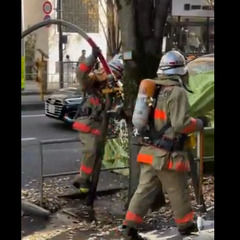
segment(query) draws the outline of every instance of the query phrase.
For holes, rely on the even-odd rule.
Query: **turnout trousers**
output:
[[[187,182],[187,172],[181,171],[177,171],[165,169],[159,170],[155,170],[151,164],[140,163],[140,173],[139,184],[132,198],[127,212],[123,224],[132,227],[137,228],[137,226],[143,222],[143,218],[144,216],[155,199],[154,197],[160,185],[166,192],[169,198],[172,210],[175,217],[175,221],[178,226],[188,226],[193,220],[193,214],[191,206],[190,197]]]

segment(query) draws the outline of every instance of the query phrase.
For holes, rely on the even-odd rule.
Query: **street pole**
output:
[[[21,40],[21,90],[24,90],[25,86],[25,42],[23,37]],[[21,22],[21,31],[25,30],[24,29],[24,8],[23,1],[21,0],[21,9],[22,7],[21,15],[22,13]]]
[[[59,23],[58,27],[59,37],[59,87],[62,88],[64,87],[63,74],[63,52],[62,35],[62,27]],[[62,0],[57,0],[57,18],[58,20],[62,20]]]

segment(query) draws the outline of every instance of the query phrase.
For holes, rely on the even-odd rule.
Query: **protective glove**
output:
[[[98,47],[93,47],[92,50],[92,54],[96,59],[98,57],[101,52],[101,49]]]
[[[201,120],[203,124],[203,127],[205,127],[209,126],[209,119],[205,116],[198,116],[200,117],[196,117]]]

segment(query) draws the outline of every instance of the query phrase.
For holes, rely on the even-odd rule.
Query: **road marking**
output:
[[[55,152],[67,152],[78,153],[80,150],[80,148],[69,148],[65,149],[44,149],[44,152],[50,152],[48,153]]]
[[[24,115],[20,116],[23,118],[27,118],[28,116],[28,118],[35,117],[44,117],[47,115],[43,114],[37,114],[35,115]]]
[[[21,141],[28,141],[37,140],[37,138],[21,138]]]

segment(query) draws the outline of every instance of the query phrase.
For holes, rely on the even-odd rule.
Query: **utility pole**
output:
[[[25,41],[23,37],[21,40],[21,89],[24,90],[25,86]],[[25,30],[24,29],[24,9],[23,0],[21,0],[21,8],[22,10],[21,15],[22,13],[21,22],[21,31]]]
[[[59,39],[59,87],[62,88],[64,87],[63,74],[63,52],[62,35],[62,27],[59,23],[58,25]],[[58,20],[62,20],[62,0],[57,0],[57,18]]]

